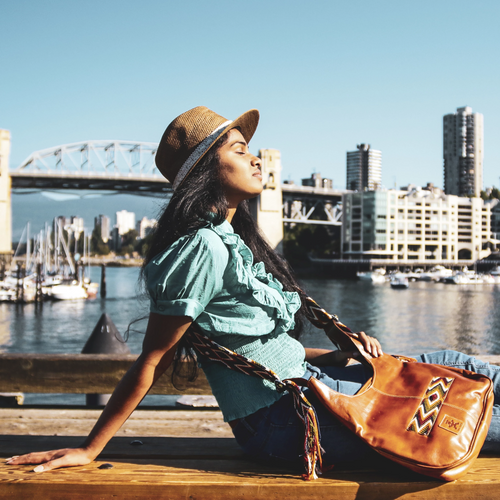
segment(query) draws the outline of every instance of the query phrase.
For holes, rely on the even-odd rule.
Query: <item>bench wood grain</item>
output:
[[[2,392],[51,393],[62,393],[85,394],[93,393],[106,394],[111,393],[125,373],[136,359],[137,355],[79,354],[8,354],[2,353],[0,357],[0,387]],[[182,390],[178,390],[171,383],[171,367],[160,378],[154,385],[149,394],[183,394],[204,395],[211,394],[211,390],[203,371],[199,370],[198,377],[195,382],[183,384]]]

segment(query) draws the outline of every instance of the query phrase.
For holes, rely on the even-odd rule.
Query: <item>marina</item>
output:
[[[406,294],[396,293],[385,279],[381,284],[368,281],[317,279],[303,279],[302,283],[307,292],[330,312],[337,314],[342,321],[356,331],[362,330],[379,338],[386,351],[411,355],[423,352],[450,348],[473,354],[500,354],[500,285],[487,283],[452,286],[441,282],[411,281]],[[98,293],[94,299],[45,302],[40,306],[34,303],[20,304],[0,303],[0,351],[12,353],[79,353],[103,312],[107,313],[123,336],[131,322],[147,316],[150,304],[139,281],[140,269],[136,267],[106,268],[107,296],[103,300]],[[307,325],[300,341],[309,346],[328,348],[331,344],[322,333]],[[132,324],[127,340],[132,353],[140,352],[146,321]],[[100,283],[101,267],[91,266],[88,276],[91,282]]]
[[[59,219],[53,232],[48,224],[31,241],[28,222],[22,236],[26,233],[26,252],[22,257],[18,256],[22,240],[18,243],[9,270],[3,261],[0,276],[0,302],[28,303],[33,302],[39,303],[45,300],[80,300],[96,297],[99,287],[96,282],[91,282],[90,278],[85,276],[85,271],[90,272],[89,255],[90,240],[84,233],[83,238],[83,255],[79,255],[77,247],[73,252],[69,249],[69,238],[64,233]]]
[[[366,281],[374,283],[382,283],[389,281],[391,284],[409,282],[429,282],[462,285],[487,284],[485,285],[500,285],[500,266],[497,266],[488,272],[478,273],[474,270],[469,269],[465,266],[459,270],[453,270],[439,265],[426,270],[418,267],[414,270],[408,269],[404,271],[390,271],[388,274],[385,268],[378,268],[373,271],[361,272],[357,272],[357,278],[362,281]]]

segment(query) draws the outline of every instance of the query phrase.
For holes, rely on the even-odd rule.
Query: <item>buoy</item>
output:
[[[131,354],[131,351],[108,314],[103,313],[86,343],[81,352],[83,354]],[[104,406],[110,398],[110,394],[86,394],[86,402],[87,406]]]

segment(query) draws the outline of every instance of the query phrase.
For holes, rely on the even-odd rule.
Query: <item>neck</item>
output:
[[[227,215],[226,220],[230,223],[231,223],[235,213],[236,213],[237,208],[236,207],[234,208],[228,208],[227,213]]]

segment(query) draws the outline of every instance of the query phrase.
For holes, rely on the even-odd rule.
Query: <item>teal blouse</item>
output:
[[[253,254],[228,222],[216,226],[211,223],[191,234],[182,237],[153,259],[145,269],[146,282],[151,301],[150,311],[161,315],[190,316],[206,334],[220,344],[261,363],[273,370],[280,378],[299,377],[305,373],[305,352],[303,346],[286,333],[294,327],[294,314],[300,307],[300,299],[297,293],[283,291],[282,286],[265,268],[263,263],[253,263]],[[237,372],[200,357],[200,362],[224,416],[226,422],[249,415],[261,408],[269,406],[282,396],[270,382]]]

